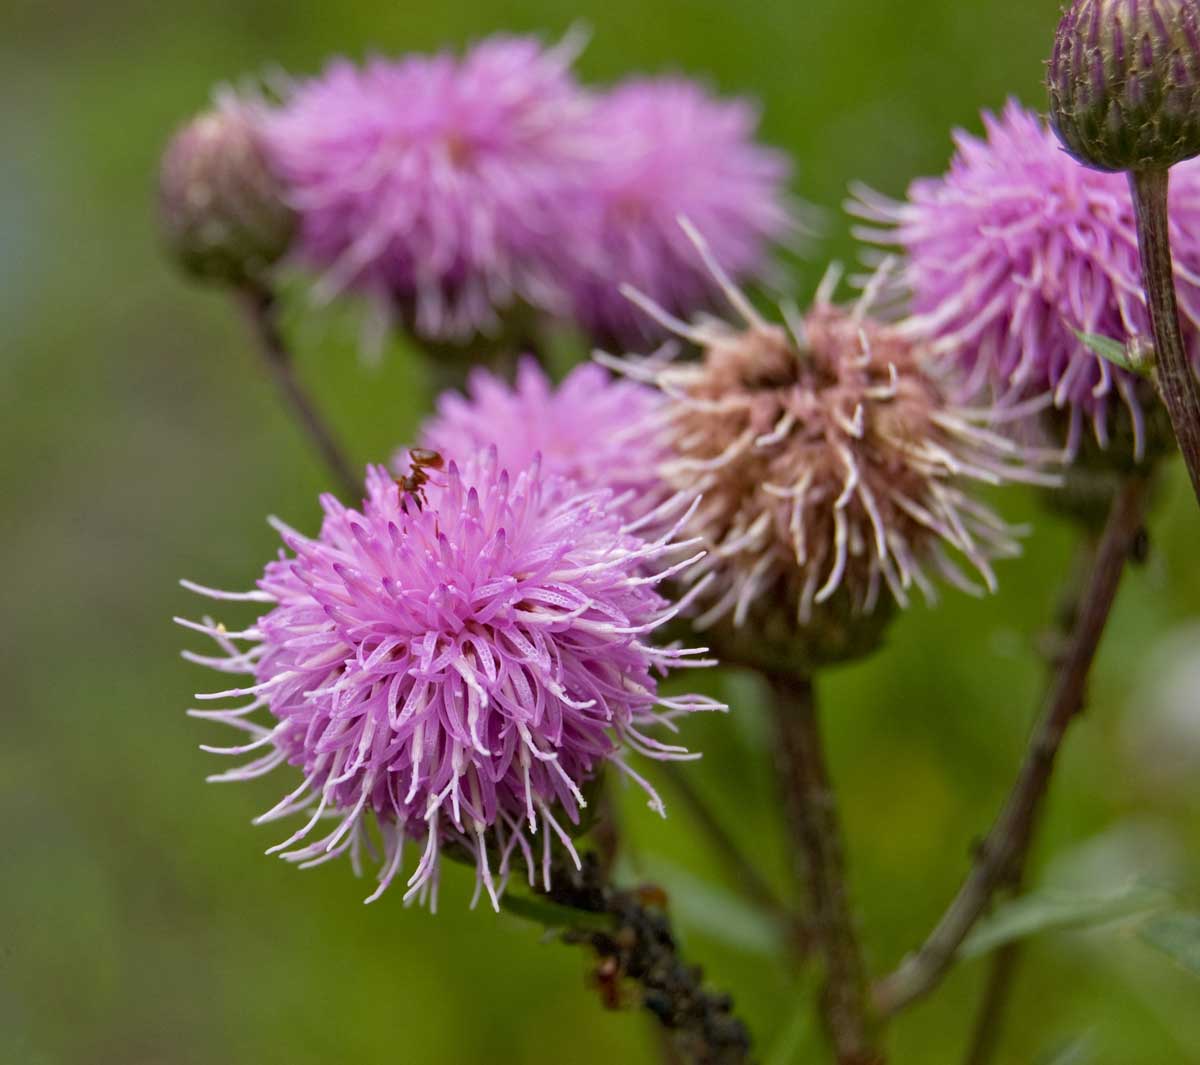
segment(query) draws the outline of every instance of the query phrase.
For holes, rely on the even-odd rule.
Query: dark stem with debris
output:
[[[1200,392],[1181,332],[1169,231],[1168,197],[1169,193],[1169,171],[1164,169],[1130,172],[1129,179],[1136,213],[1138,236],[1146,293],[1155,343],[1155,377],[1170,419],[1197,498],[1200,503]]]
[[[544,896],[555,905],[583,914],[607,918],[602,928],[568,926],[562,934],[563,941],[588,947],[597,957],[593,980],[606,1006],[618,1009],[624,1002],[622,989],[630,984],[637,986],[641,1004],[668,1033],[676,1059],[683,1065],[749,1065],[751,1041],[748,1029],[734,1013],[732,997],[705,988],[702,969],[683,962],[666,909],[666,895],[656,887],[620,891],[609,884],[594,856],[586,855],[581,870],[561,867],[554,875],[553,886]]]
[[[263,360],[292,417],[314,447],[335,479],[339,493],[347,503],[353,504],[361,498],[363,491],[362,485],[315,404],[298,379],[292,355],[279,324],[277,298],[270,288],[260,283],[250,283],[239,293],[253,328]]]
[[[841,831],[833,787],[827,770],[812,681],[790,673],[770,673],[766,677],[771,689],[773,714],[777,731],[779,776],[793,844],[798,877],[805,888],[813,949],[821,956],[824,966],[824,982],[820,1003],[822,1018],[839,1065],[882,1065],[884,1060],[870,1006],[867,976],[850,904]]]
[[[875,988],[875,1005],[882,1016],[896,1013],[932,992],[951,967],[965,938],[1024,861],[1062,743],[1069,726],[1084,708],[1087,682],[1127,562],[1138,552],[1150,483],[1143,475],[1126,478],[1114,499],[1087,583],[1080,600],[1078,615],[1018,775],[1001,814],[977,852],[975,863],[955,898],[925,943]]]

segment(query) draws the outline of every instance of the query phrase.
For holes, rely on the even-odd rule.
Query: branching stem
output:
[[[976,860],[956,897],[924,944],[875,988],[875,1006],[882,1015],[893,1015],[931,992],[950,969],[965,938],[991,904],[997,891],[1010,880],[1024,861],[1060,748],[1069,726],[1084,707],[1087,681],[1127,562],[1134,553],[1142,530],[1149,485],[1143,476],[1128,477],[1114,498],[1094,562],[1080,600],[1078,614],[1040,719],[1036,725],[1016,781],[1000,815],[978,852]]]

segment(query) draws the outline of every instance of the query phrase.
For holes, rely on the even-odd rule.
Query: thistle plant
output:
[[[656,780],[665,774],[703,828],[741,893],[777,923],[791,965],[814,960],[822,981],[814,1006],[837,1065],[885,1065],[892,1018],[937,989],[987,910],[1021,886],[1060,747],[1078,714],[1126,564],[1140,556],[1154,473],[1171,443],[1155,413],[1159,387],[1188,465],[1200,457],[1193,377],[1200,341],[1200,132],[1191,97],[1200,39],[1193,3],[1080,1],[1065,15],[1051,69],[1052,127],[1014,101],[976,137],[962,133],[948,173],[915,182],[902,203],[859,188],[852,206],[866,239],[897,253],[873,269],[855,300],[837,302],[841,271],[832,267],[806,310],[763,289],[786,281],[774,253],[796,233],[788,157],[756,142],[757,110],[682,78],[637,78],[597,91],[572,73],[577,43],[498,36],[458,53],[331,63],[318,77],[290,81],[274,104],[230,98],[180,132],[163,158],[161,204],[166,247],[191,276],[222,286],[248,307],[268,363],[342,491],[322,496],[320,529],[310,537],[272,518],[283,547],[247,593],[185,586],[251,619],[177,619],[217,648],[184,657],[235,679],[189,713],[234,731],[234,744],[205,750],[244,760],[212,780],[288,777],[281,798],[256,821],[294,826],[269,850],[304,868],[344,856],[376,880],[367,898],[436,903],[444,869],[465,864],[480,899],[587,951],[604,1004],[640,1003],[666,1032],[670,1062],[746,1065],[756,1052],[733,1002],[685,958],[671,922],[671,890],[630,884],[611,788],[627,781],[665,818]],[[883,976],[861,935],[816,692],[826,670],[872,656],[917,599],[934,606],[944,585],[978,597],[994,591],[1028,533],[1001,516],[1020,484],[1057,494],[1064,462],[1081,465],[1095,444],[1106,456],[1105,521],[1082,531],[1081,561],[1041,713],[1004,804],[941,919],[919,945]],[[306,272],[320,301],[351,291],[367,297],[454,381],[399,452],[358,479],[297,376],[279,315],[278,270]],[[671,675],[723,665],[750,671],[766,699],[795,890],[780,893],[749,856],[739,828],[687,776],[695,755],[678,735],[695,713],[729,709],[713,695],[679,693]],[[1016,960],[1008,951],[992,977],[968,1060],[983,1065],[994,1051]],[[603,346],[555,380],[534,342],[562,324]],[[1153,380],[1102,355],[1153,349]]]
[[[665,452],[662,443],[646,430],[645,419],[660,403],[658,392],[640,383],[615,379],[594,362],[576,366],[557,387],[532,357],[521,359],[512,385],[484,368],[472,371],[466,396],[449,390],[438,397],[436,413],[427,420],[418,436],[423,447],[448,454],[467,454],[494,447],[504,468],[518,472],[537,465],[545,473],[560,476],[589,490],[609,490],[612,495],[611,505],[624,512],[631,523],[642,517],[666,519],[672,510],[657,470]],[[402,449],[392,463],[399,470],[407,464],[406,451]],[[678,503],[690,501],[688,492]]]
[[[1086,167],[1127,174],[1136,211],[1138,241],[1155,346],[1156,377],[1197,496],[1200,502],[1200,395],[1180,327],[1169,223],[1169,176],[1171,168],[1200,154],[1200,6],[1193,0],[1075,0],[1059,25],[1049,72],[1051,123],[1067,151]]]
[[[684,215],[705,233],[728,272],[742,283],[773,275],[772,247],[795,242],[801,233],[797,207],[785,191],[793,166],[784,154],[755,142],[758,114],[750,100],[722,100],[691,80],[678,77],[630,79],[598,97],[588,125],[597,159],[585,172],[573,198],[574,224],[587,243],[567,277],[574,316],[597,341],[624,346],[661,338],[661,329],[620,293],[622,284],[631,284],[673,313],[686,315],[721,302],[712,275],[697,260],[677,218]]]
[[[577,45],[572,37],[551,49],[530,38],[496,37],[482,42],[461,55],[411,56],[395,61],[377,57],[360,67],[342,59],[334,62],[318,77],[296,82],[267,122],[267,144],[302,222],[298,258],[319,273],[318,298],[324,301],[350,288],[366,293],[383,315],[402,321],[420,338],[458,343],[502,328],[502,314],[520,300],[544,309],[563,305],[554,269],[570,191],[587,154],[584,126],[591,102],[570,71]]]
[[[651,542],[624,532],[604,492],[580,494],[559,478],[542,479],[538,466],[511,475],[488,449],[463,465],[426,451],[412,455],[415,472],[399,483],[379,467],[369,471],[362,511],[352,510],[326,495],[321,535],[315,541],[275,522],[292,555],[269,564],[255,592],[228,596],[189,584],[204,595],[268,604],[271,609],[240,633],[212,621],[185,623],[214,638],[222,655],[191,658],[225,673],[250,675],[253,683],[199,698],[250,700],[233,709],[191,712],[237,728],[248,741],[216,752],[255,758],[215,779],[247,781],[288,763],[303,780],[258,821],[301,815],[306,823],[270,851],[308,867],[349,852],[357,868],[369,843],[367,821],[374,818],[382,844],[377,899],[402,870],[406,842],[415,841],[420,855],[404,896],[436,898],[440,851],[452,843],[471,854],[480,886],[496,908],[513,860],[523,860],[531,885],[538,874],[550,890],[551,844],[561,844],[581,868],[570,834],[587,804],[583,788],[607,765],[643,786],[654,809],[666,814],[657,793],[626,760],[622,747],[656,758],[690,758],[687,750],[645,732],[696,710],[724,708],[704,697],[660,695],[657,674],[682,666],[707,664],[691,650],[657,648],[642,640],[685,605],[670,606],[653,588],[662,575],[640,576],[644,566],[691,545],[668,534]],[[314,841],[308,838],[326,816],[334,823]],[[536,859],[529,841],[536,835],[542,857]],[[265,725],[253,720],[259,710],[271,718]]]
[[[894,202],[860,186],[849,209],[868,224],[858,227],[858,235],[902,255],[896,278],[911,295],[913,312],[906,329],[926,342],[941,359],[958,363],[965,398],[990,388],[998,405],[1014,411],[1042,406],[1057,413],[1050,433],[1074,458],[1086,449],[1088,433],[1117,467],[1139,463],[1171,445],[1154,418],[1157,400],[1140,377],[1094,354],[1085,337],[1103,335],[1123,345],[1150,335],[1150,318],[1141,290],[1135,212],[1127,181],[1116,175],[1084,168],[1064,153],[1042,118],[1013,100],[997,115],[983,115],[984,137],[958,132],[954,159],[945,175],[914,181],[904,202]],[[1200,169],[1192,163],[1178,168],[1170,222],[1177,243],[1185,341],[1193,364],[1200,353],[1200,246],[1194,237],[1200,222]]]

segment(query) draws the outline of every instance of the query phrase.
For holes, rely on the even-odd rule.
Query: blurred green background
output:
[[[468,876],[453,869],[439,916],[402,908],[398,891],[363,909],[366,887],[340,862],[304,874],[261,853],[277,836],[248,822],[281,794],[279,778],[224,788],[203,783],[214,762],[196,748],[214,733],[182,712],[210,678],[176,657],[187,638],[169,618],[201,609],[175,583],[184,575],[221,587],[247,587],[276,546],[268,512],[311,531],[323,475],[279,409],[234,310],[220,296],[185,286],[159,260],[151,207],[156,157],[173,126],[204,104],[213,83],[270,65],[313,72],[329,53],[431,49],[504,29],[560,34],[577,19],[593,29],[580,71],[597,82],[638,70],[681,70],[763,101],[765,138],[796,154],[798,193],[829,210],[828,239],[798,271],[802,292],[816,282],[826,257],[855,257],[840,203],[851,178],[900,195],[911,177],[944,169],[951,130],[1012,93],[1035,105],[1059,0],[759,0],[610,0],[377,4],[366,0],[106,0],[0,4],[0,520],[3,741],[0,745],[0,1062],[15,1065],[170,1065],[347,1063],[581,1065],[658,1060],[648,1023],[640,1013],[603,1014],[587,985],[584,958],[509,917],[465,909]],[[914,609],[872,662],[828,676],[823,691],[864,935],[876,970],[892,965],[925,932],[956,885],[1011,779],[1042,680],[1034,647],[1072,553],[1072,533],[1020,492],[998,500],[1009,517],[1036,523],[1024,560],[1004,565],[1000,596],[980,603],[949,594],[940,610]],[[1034,878],[1116,887],[1135,876],[1194,886],[1200,867],[1200,715],[1196,711],[1197,517],[1176,469],[1154,515],[1152,561],[1126,583],[1093,685],[1093,708],[1070,739],[1040,842]],[[1081,1061],[1127,1065],[1200,1062],[1200,986],[1118,928],[1042,937],[1031,948],[1000,1061],[1025,1064],[1082,1035]],[[726,911],[698,920],[695,881],[720,881],[682,808],[662,826],[631,792],[627,812],[637,862],[681,896],[687,951],[736,995],[765,1056],[802,1009],[797,984]],[[431,397],[420,365],[396,356],[376,371],[357,362],[353,333],[334,325],[304,343],[303,368],[359,459],[379,458],[408,437]],[[695,777],[783,889],[787,882],[757,692],[747,677],[716,681],[736,707],[732,719],[695,722],[688,739],[707,754]],[[938,1065],[959,1060],[985,967],[963,964],[939,995],[900,1020],[891,1038],[896,1065]],[[803,1035],[794,1062],[823,1060]]]

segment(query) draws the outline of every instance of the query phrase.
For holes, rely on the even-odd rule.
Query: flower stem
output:
[[[1007,1014],[1021,960],[1022,943],[1015,941],[1001,947],[993,954],[964,1061],[965,1065],[989,1065],[999,1050]],[[1104,526],[1085,523],[1085,530],[1073,569],[1055,616],[1055,623],[1042,642],[1052,679],[1059,665],[1079,617],[1082,594],[1095,561],[1097,545]],[[1011,897],[1019,896],[1023,888],[1029,853],[1029,845],[1015,862],[1007,880],[1001,887]]]
[[[981,1006],[973,1028],[965,1065],[987,1065],[994,1060],[1003,1030],[1004,1022],[1021,958],[1021,945],[1015,941],[999,948],[993,957],[988,975]]]
[[[1096,556],[1081,597],[1077,616],[1040,718],[1035,727],[1023,763],[1000,816],[978,851],[976,861],[959,891],[927,941],[875,988],[875,1007],[885,1016],[898,1012],[931,992],[951,967],[966,936],[989,907],[995,895],[1022,867],[1051,777],[1057,755],[1070,724],[1083,709],[1087,682],[1127,562],[1135,552],[1142,528],[1149,487],[1146,477],[1127,477],[1114,498]]]
[[[813,685],[808,678],[786,673],[771,673],[766,676],[771,688],[778,741],[779,772],[798,870],[807,890],[813,947],[823,958],[825,973],[820,1005],[824,1024],[839,1065],[882,1065],[883,1061],[870,1011],[866,971],[850,907],[841,830],[833,789],[826,765]]]
[[[293,357],[279,325],[277,300],[273,292],[264,285],[251,284],[239,292],[252,326],[265,364],[295,422],[307,436],[333,476],[340,492],[347,502],[354,502],[362,496],[362,485],[326,423],[296,375]]]
[[[1156,379],[1197,498],[1200,503],[1200,395],[1181,332],[1170,243],[1168,206],[1169,172],[1166,168],[1130,172],[1129,178],[1135,209],[1144,280],[1156,349]]]
[[[640,987],[641,1004],[669,1035],[675,1059],[683,1065],[750,1065],[751,1043],[748,1029],[733,1012],[733,998],[704,988],[702,970],[683,961],[665,907],[665,895],[656,887],[622,891],[611,887],[593,855],[584,857],[582,869],[560,867],[553,876],[553,887],[545,895],[555,904],[588,916],[603,915],[611,921],[611,928],[569,927],[562,934],[563,941],[588,946],[598,958],[592,979],[608,1009],[622,1006],[622,985],[631,981]]]

